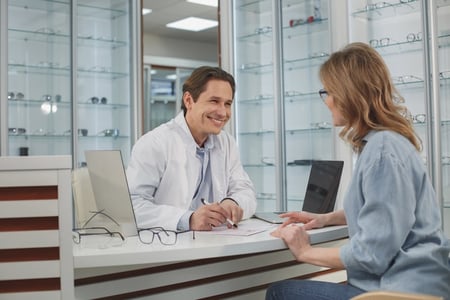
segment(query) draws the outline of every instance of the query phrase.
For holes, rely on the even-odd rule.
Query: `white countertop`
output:
[[[162,264],[199,259],[256,253],[287,249],[283,241],[277,238],[272,237],[270,233],[276,227],[275,225],[262,232],[247,236],[240,236],[224,235],[208,232],[195,232],[195,239],[193,239],[193,234],[190,232],[179,234],[177,244],[168,246],[160,244],[158,240],[149,245],[142,244],[136,236],[126,238],[125,243],[119,246],[113,246],[102,249],[94,244],[96,236],[82,237],[91,239],[88,244],[74,244],[73,252],[74,258],[74,265],[75,269],[86,268],[117,266],[143,264]],[[311,243],[315,244],[345,238],[348,236],[347,226],[331,226],[324,228],[311,230],[309,231]],[[240,223],[255,226],[267,226],[268,223],[255,219],[250,219]]]

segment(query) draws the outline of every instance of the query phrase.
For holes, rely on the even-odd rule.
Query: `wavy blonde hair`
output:
[[[356,152],[360,153],[364,145],[363,139],[370,130],[390,130],[405,136],[414,146],[417,150],[421,151],[421,143],[412,126],[408,110],[400,104],[403,100],[392,82],[390,73],[383,59],[376,50],[364,43],[351,43],[340,51],[333,53],[330,57],[320,68],[320,78],[327,91],[333,98],[334,104],[343,117],[346,123],[339,135],[343,139],[348,141]]]

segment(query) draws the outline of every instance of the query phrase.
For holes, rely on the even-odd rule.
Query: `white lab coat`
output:
[[[160,226],[166,229],[176,230],[178,222],[182,215],[189,210],[197,186],[198,170],[195,166],[198,160],[196,156],[196,144],[191,134],[184,117],[183,111],[172,120],[147,133],[138,140],[133,148],[131,158],[127,170],[127,177],[138,228],[144,228]],[[210,135],[214,145],[210,152],[210,163],[212,178],[214,201],[219,201],[228,196],[237,202],[244,212],[244,219],[252,216],[256,209],[256,197],[252,182],[242,167],[237,146],[233,137],[224,131],[217,135]]]

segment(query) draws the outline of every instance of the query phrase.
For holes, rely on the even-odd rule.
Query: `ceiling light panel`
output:
[[[218,22],[214,20],[211,20],[194,17],[189,17],[184,19],[170,23],[167,24],[166,27],[178,29],[183,30],[194,31],[196,32],[204,30],[218,26]]]
[[[218,6],[218,0],[185,0],[188,2],[195,3],[197,4],[209,6],[216,7]]]

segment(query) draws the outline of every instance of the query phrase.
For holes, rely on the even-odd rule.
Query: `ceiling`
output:
[[[218,33],[218,27],[213,28],[197,32],[193,32],[168,28],[164,25],[168,23],[182,19],[191,16],[196,17],[200,17],[212,20],[218,20],[218,12],[217,7],[213,7],[186,2],[185,0],[142,0],[143,8],[148,8],[153,9],[151,13],[143,16],[143,30],[144,34],[150,34],[162,36],[175,39],[181,39],[200,42],[213,43],[217,43]]]

